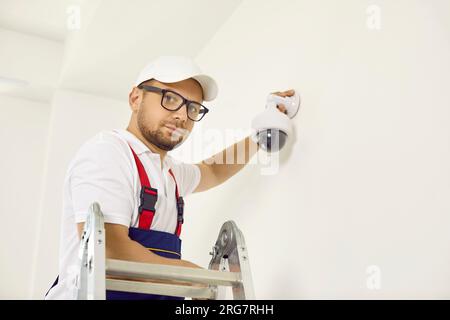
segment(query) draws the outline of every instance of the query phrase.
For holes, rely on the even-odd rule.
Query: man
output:
[[[221,164],[204,161],[197,164],[179,163],[166,154],[181,144],[192,130],[195,122],[201,121],[209,110],[202,103],[216,98],[218,89],[214,79],[202,73],[198,66],[190,58],[178,56],[162,56],[151,63],[142,70],[129,96],[129,103],[132,113],[127,129],[103,131],[85,143],[79,150],[69,166],[64,183],[63,215],[61,232],[59,276],[47,294],[45,299],[74,299],[76,295],[75,277],[78,271],[77,250],[89,207],[94,202],[98,202],[104,215],[106,236],[106,258],[141,262],[201,268],[191,262],[181,259],[181,243],[180,236],[183,219],[184,197],[191,193],[205,191],[222,183],[242,169],[259,147],[248,137],[230,147],[239,150],[238,144],[246,143],[246,153],[245,164]],[[165,296],[120,292],[107,290],[107,299],[170,299]],[[274,93],[283,96],[289,96],[294,93],[290,91]],[[225,159],[226,150],[216,155]],[[280,105],[279,109],[284,112],[284,106]]]

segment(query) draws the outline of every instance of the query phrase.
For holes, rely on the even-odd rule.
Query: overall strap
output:
[[[184,202],[183,198],[179,195],[177,184],[175,177],[171,169],[169,169],[169,172],[173,178],[175,182],[176,188],[176,193],[177,213],[178,211],[177,220],[177,225],[175,233],[179,237],[181,233],[182,224],[184,223]]]
[[[136,154],[131,146],[130,147],[132,152],[136,163],[141,184],[140,202],[139,211],[139,229],[150,230],[155,213],[155,204],[156,206],[158,192],[157,189],[152,188],[148,177],[144,167],[138,156]],[[171,169],[169,169],[169,172],[173,178],[175,183],[176,191],[177,217],[177,226],[175,232],[175,234],[179,237],[181,233],[181,228],[184,221],[184,202],[183,198],[179,195],[177,183],[174,175]]]
[[[146,172],[139,158],[134,151],[130,145],[130,148],[133,154],[136,164],[141,184],[140,202],[139,211],[139,229],[149,230],[152,224],[153,219],[155,214],[155,207],[157,199],[157,189],[152,188]]]

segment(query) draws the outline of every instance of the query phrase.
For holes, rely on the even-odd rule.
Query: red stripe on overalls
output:
[[[151,188],[151,185],[144,167],[138,156],[136,154],[131,146],[130,148],[133,154],[136,164],[141,184],[141,188],[146,187]],[[152,224],[153,219],[156,211],[147,210],[143,210],[139,218],[139,228],[149,230]],[[173,178],[175,182],[176,192],[177,212],[179,215],[178,208],[178,204],[179,196],[177,184],[176,179],[171,169],[169,169],[169,172]],[[175,233],[179,237],[181,233],[181,229],[183,221],[177,216],[177,225]],[[150,194],[156,195],[156,193],[150,190],[144,191]]]
[[[175,177],[171,169],[169,169],[169,172],[173,178],[175,182],[176,190],[176,195],[177,211],[178,215],[180,214],[178,210],[179,210],[178,205],[179,196],[177,184]],[[175,232],[178,237],[180,236],[181,232],[182,225],[183,221],[181,220],[180,222],[180,218],[181,217],[177,216],[177,223],[176,232]]]
[[[146,187],[151,188],[151,185],[145,170],[140,160],[130,145],[130,148],[133,154],[136,164],[141,184],[141,188]],[[155,213],[154,211],[146,210],[142,210],[142,211],[139,218],[139,228],[142,229],[150,229]],[[152,195],[156,193],[149,191]]]

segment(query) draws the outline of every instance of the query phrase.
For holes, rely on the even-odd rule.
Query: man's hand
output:
[[[293,89],[288,90],[283,92],[275,92],[271,93],[271,94],[283,97],[289,97],[294,95],[295,94],[295,90]],[[280,112],[287,114],[287,111],[284,105],[282,104],[278,104],[277,107],[280,111]]]

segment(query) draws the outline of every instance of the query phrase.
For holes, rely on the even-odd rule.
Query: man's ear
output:
[[[133,112],[137,112],[141,103],[143,96],[142,98],[142,93],[137,87],[133,87],[133,88],[129,95],[129,105]]]

